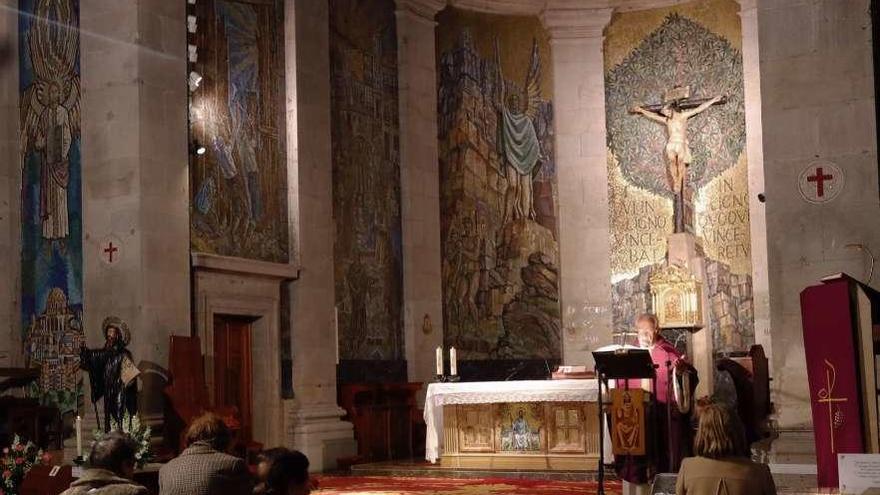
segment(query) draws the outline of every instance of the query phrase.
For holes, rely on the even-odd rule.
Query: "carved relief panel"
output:
[[[494,435],[493,414],[494,408],[487,405],[462,405],[457,408],[459,430],[460,452],[494,452]]]

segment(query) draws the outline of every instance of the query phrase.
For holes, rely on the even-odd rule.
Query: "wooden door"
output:
[[[214,371],[214,406],[219,409],[236,408],[241,425],[238,433],[239,440],[246,442],[251,441],[252,422],[251,379],[252,375],[251,356],[251,324],[254,319],[225,315],[216,315],[214,319]]]

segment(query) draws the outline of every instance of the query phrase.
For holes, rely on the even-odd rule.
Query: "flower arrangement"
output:
[[[41,463],[48,464],[52,458],[31,442],[23,443],[17,434],[11,446],[3,448],[3,455],[0,459],[0,495],[18,495],[20,487],[26,475],[33,466]]]
[[[152,459],[152,454],[150,441],[151,437],[151,428],[143,424],[137,414],[131,415],[125,411],[121,424],[111,420],[111,426],[113,430],[121,431],[129,435],[138,445],[135,457],[136,468],[142,468]],[[100,428],[93,431],[94,441],[96,442],[101,440],[105,434]]]

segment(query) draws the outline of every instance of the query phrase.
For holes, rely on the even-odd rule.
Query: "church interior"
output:
[[[0,494],[79,494],[105,475],[125,491],[87,492],[115,494],[423,494],[752,494],[878,493],[880,486],[880,280],[874,282],[875,254],[880,254],[880,186],[876,98],[880,89],[880,4],[874,0],[0,0],[0,449]],[[187,489],[194,449],[207,449],[238,467],[243,488]]]

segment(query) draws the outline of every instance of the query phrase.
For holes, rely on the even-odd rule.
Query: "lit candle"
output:
[[[77,416],[75,422],[76,438],[76,442],[77,454],[78,458],[83,458],[82,441],[82,421],[80,416]]]
[[[439,377],[443,375],[443,354],[442,347],[438,346],[436,349],[436,373]]]
[[[450,376],[457,376],[457,360],[456,349],[453,347],[451,347],[450,352]]]

